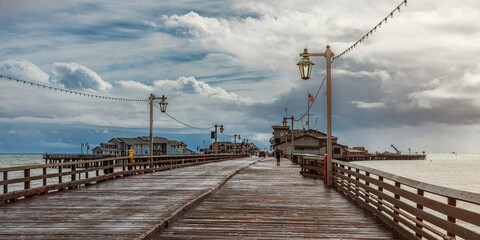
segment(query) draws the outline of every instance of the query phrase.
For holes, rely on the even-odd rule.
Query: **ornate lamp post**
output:
[[[156,96],[152,94],[151,94],[149,98],[150,106],[150,137],[149,135],[150,143],[150,147],[149,145],[150,150],[150,154],[151,156],[155,155],[153,153],[153,108],[154,100],[158,99],[162,100],[160,102],[160,108],[161,112],[165,112],[168,104],[166,100],[167,99],[163,94],[161,98],[154,97]],[[153,161],[153,158],[151,158],[151,161]]]
[[[330,50],[330,46],[328,44],[324,53],[308,53],[308,49],[305,48],[303,53],[299,53],[302,58],[297,64],[299,68],[302,80],[308,80],[310,77],[312,69],[314,64],[309,57],[318,56],[324,57],[326,60],[326,70],[327,92],[327,157],[327,186],[333,186],[332,165],[332,123],[331,100],[331,64],[334,53]]]

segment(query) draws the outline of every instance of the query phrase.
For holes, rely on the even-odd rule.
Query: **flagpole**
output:
[[[310,122],[309,119],[310,113],[309,115],[310,102],[309,104],[310,100],[310,95],[308,92],[307,99],[307,114],[308,118],[307,119],[307,124],[308,128],[307,126],[307,132],[310,128],[309,127]]]

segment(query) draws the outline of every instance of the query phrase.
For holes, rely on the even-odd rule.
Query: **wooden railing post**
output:
[[[402,185],[398,182],[395,182],[395,187],[400,188],[401,186]],[[397,193],[396,195],[395,193],[394,198],[400,200],[400,197]],[[394,214],[399,215],[399,212],[394,210]],[[395,220],[393,221],[397,223],[399,222],[396,218],[392,219]],[[394,205],[394,208],[400,208],[396,205]]]
[[[62,172],[62,167],[64,166],[58,166],[58,173],[61,174]],[[59,175],[58,179],[58,183],[62,183],[62,175]],[[63,190],[64,189],[60,188],[59,191]]]
[[[45,176],[47,173],[47,167],[44,167],[43,170],[43,175]],[[43,181],[43,186],[46,186],[47,184],[47,178],[44,178]]]
[[[74,165],[71,165],[71,172],[75,172],[76,170],[76,164],[72,164]],[[76,174],[74,173],[72,174],[71,175],[71,181],[75,181],[76,179]]]
[[[456,205],[456,199],[452,197],[448,197],[448,205],[453,206],[455,207]],[[451,216],[447,216],[447,220],[450,222],[454,223],[456,222],[456,218]],[[447,231],[447,235],[453,237],[455,237],[455,234],[452,233]]]
[[[29,178],[30,176],[30,169],[24,169],[24,178]],[[24,189],[30,189],[30,180],[26,180],[24,183]]]
[[[382,176],[378,176],[379,181],[383,182],[383,178]],[[379,186],[378,185],[378,190],[381,192],[383,192],[383,188]],[[377,207],[377,210],[380,212],[382,212],[382,209],[379,207]],[[381,205],[382,205],[381,201],[377,201],[378,204]],[[381,199],[383,198],[379,197],[378,196],[379,200],[383,200]]]
[[[85,167],[85,178],[88,179],[89,177],[89,172],[88,167],[89,169],[89,165],[88,163]],[[85,183],[85,186],[89,186],[90,185],[87,181],[87,183]]]
[[[96,166],[94,167],[98,168],[100,164],[98,163],[100,162],[95,162],[94,166]],[[97,169],[96,172],[96,177],[100,176],[99,175],[99,170]]]
[[[424,190],[417,189],[417,195],[422,196],[424,196]],[[423,205],[422,205],[418,203],[416,205],[417,209],[423,210]],[[417,216],[416,219],[421,222],[423,222],[423,219]],[[422,229],[422,225],[417,223],[416,226],[417,227],[420,229]],[[421,234],[417,233],[416,232],[416,236],[421,238],[422,236]]]
[[[369,202],[368,200],[369,196],[367,193],[365,200],[366,203],[370,203]],[[371,173],[367,172],[364,174],[369,178],[370,178],[370,174]],[[365,180],[366,186],[369,186],[369,181]],[[370,193],[368,191],[365,192]]]
[[[3,192],[4,194],[8,193],[8,184],[4,184],[3,187]],[[8,172],[6,171],[4,172],[3,173],[3,180],[6,181],[8,180]]]
[[[71,172],[73,172],[73,174],[71,174],[71,181],[75,181],[76,179],[76,174],[74,173],[76,170],[76,164],[72,164],[74,165],[71,165]],[[76,186],[72,186],[71,189],[74,189],[75,187]]]

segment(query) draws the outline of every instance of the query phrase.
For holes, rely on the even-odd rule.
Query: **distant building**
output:
[[[167,155],[182,155],[193,154],[189,152],[187,154],[187,151],[192,151],[188,149],[187,150],[187,145],[184,143],[180,141],[172,140],[170,140],[167,145]]]
[[[248,143],[242,142],[238,143],[226,142],[217,142],[217,144],[213,143],[209,146],[209,148],[199,150],[202,152],[206,154],[211,154],[215,153],[222,154],[229,154],[250,153],[248,154],[258,152],[258,147],[253,143],[252,142]],[[215,150],[215,146],[219,147],[217,148],[219,149]]]
[[[129,150],[133,150],[135,155],[150,155],[150,141],[148,136],[140,136],[142,137],[130,138],[113,138],[106,143],[102,143],[98,146],[92,150],[94,155],[106,155],[123,156],[127,156]],[[182,154],[186,155],[195,154],[192,150],[187,149],[187,145],[181,141],[171,140],[161,137],[153,137],[153,155],[178,155]]]
[[[117,156],[121,154],[121,150],[119,150],[117,144],[108,142],[106,143],[101,143],[100,146],[98,146],[92,150],[92,153],[95,155],[113,155]]]
[[[270,140],[271,146],[273,149],[280,148],[287,156],[294,152],[294,154],[313,154],[322,156],[327,153],[327,138],[326,134],[315,130],[293,130],[294,140],[294,144],[293,148],[291,142],[292,138],[290,128],[289,126],[273,126],[273,136]],[[342,158],[345,154],[348,147],[344,145],[337,143],[339,137],[332,136],[333,158]]]

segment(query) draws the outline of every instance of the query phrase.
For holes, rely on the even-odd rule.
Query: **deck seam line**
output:
[[[253,165],[268,158],[262,158],[251,163],[247,165],[237,169],[233,171],[225,177],[218,183],[212,188],[210,188],[204,193],[189,201],[176,210],[169,216],[167,217],[158,224],[152,228],[135,239],[136,240],[148,240],[152,239],[175,222],[177,220],[189,211],[203,202],[212,195],[234,176],[241,171],[248,168]]]

